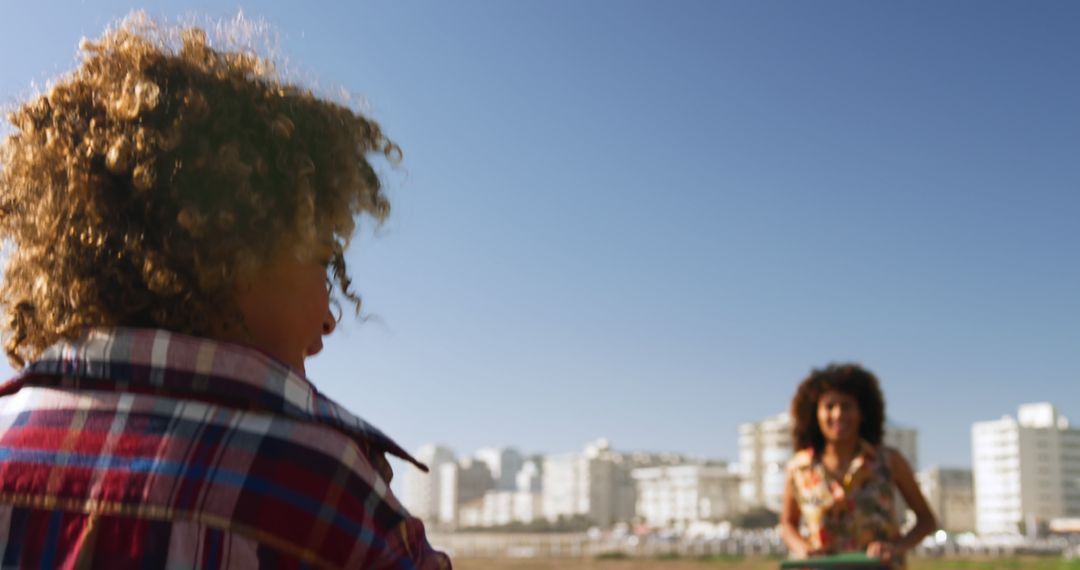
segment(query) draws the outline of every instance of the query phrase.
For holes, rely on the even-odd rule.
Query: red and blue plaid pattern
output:
[[[417,462],[384,434],[319,393],[308,381],[272,358],[248,348],[156,330],[94,330],[78,341],[56,345],[0,389],[0,568],[450,568],[449,559],[429,546],[421,522],[408,514],[387,487],[391,474],[384,453]]]

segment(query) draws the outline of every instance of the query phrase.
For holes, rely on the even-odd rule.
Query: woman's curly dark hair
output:
[[[818,401],[827,391],[837,391],[851,396],[856,400],[861,416],[859,430],[860,438],[876,446],[882,441],[885,417],[885,403],[876,377],[869,371],[856,364],[834,364],[822,369],[816,369],[800,383],[791,404],[790,414],[793,419],[792,440],[795,452],[810,447],[820,453],[825,443],[817,418]]]
[[[10,249],[0,293],[0,305],[5,313],[4,344],[10,361],[19,368],[61,338],[74,338],[92,326],[158,327],[189,334],[208,335],[237,314],[233,288],[281,248],[293,248],[298,256],[309,255],[321,243],[333,243],[328,280],[359,312],[360,300],[351,289],[343,255],[359,214],[366,212],[381,222],[390,209],[368,155],[383,155],[393,164],[400,160],[400,149],[383,135],[378,124],[345,106],[318,98],[310,91],[280,79],[269,61],[250,51],[214,50],[200,27],[166,28],[136,14],[97,41],[83,41],[80,67],[60,79],[44,94],[25,102],[8,116],[13,131],[0,145],[0,238]]]

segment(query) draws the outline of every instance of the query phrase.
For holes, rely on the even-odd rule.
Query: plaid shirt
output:
[[[307,380],[273,359],[252,349],[156,330],[93,330],[77,342],[57,344],[0,389],[0,568],[389,568],[450,569],[450,560],[427,543],[422,522],[408,514],[387,487],[391,474],[385,452],[420,465],[387,436],[321,394]]]

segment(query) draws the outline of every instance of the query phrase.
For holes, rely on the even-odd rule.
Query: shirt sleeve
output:
[[[449,556],[433,548],[427,539],[423,522],[419,519],[410,515],[402,521],[391,535],[386,537],[386,549],[375,568],[387,570],[405,568],[414,568],[418,570],[451,570],[452,566]]]
[[[386,538],[386,550],[377,567],[381,569],[414,568],[418,570],[452,570],[452,565],[449,556],[433,548],[428,540],[423,522],[410,514],[406,513],[403,519]],[[367,455],[374,469],[387,483],[386,496],[382,499],[400,507],[400,503],[389,488],[389,482],[393,476],[393,470],[383,451],[370,450]]]

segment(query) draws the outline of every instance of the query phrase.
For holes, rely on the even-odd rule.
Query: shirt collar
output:
[[[839,476],[837,480],[845,489],[849,489],[866,479],[867,472],[865,468],[874,463],[877,457],[877,447],[860,438],[856,452],[844,473],[836,474],[830,473],[823,464],[820,453],[815,453],[812,448],[808,448],[809,453],[803,455],[804,459],[800,461],[800,466],[817,466],[820,471],[830,478]]]
[[[319,392],[311,382],[284,364],[258,350],[238,345],[156,329],[115,328],[111,329],[92,329],[75,341],[61,341],[48,349],[7,386],[0,388],[0,393],[10,393],[13,384],[108,390],[147,392],[187,397],[243,408],[279,414],[300,420],[324,424],[364,440],[376,448],[410,462],[426,472],[427,468],[381,431]]]

